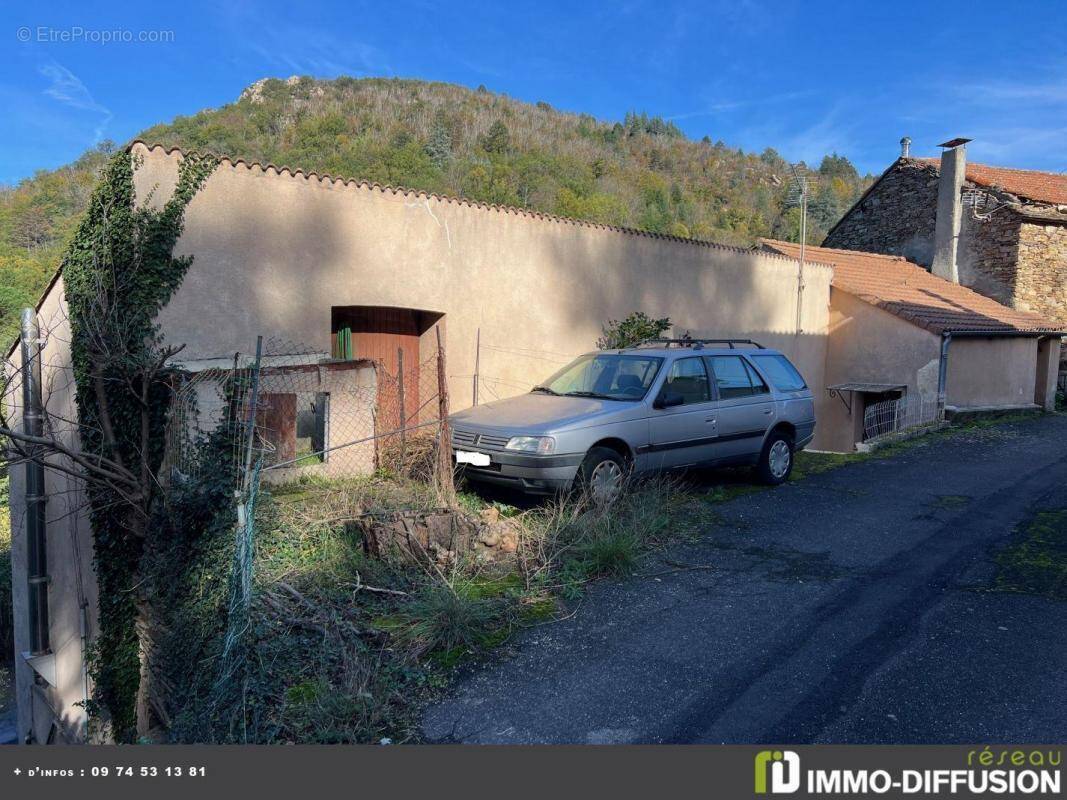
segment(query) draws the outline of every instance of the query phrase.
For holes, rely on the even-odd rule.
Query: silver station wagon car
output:
[[[468,479],[508,485],[529,493],[548,493],[578,485],[600,499],[614,497],[630,474],[695,466],[754,465],[761,481],[778,485],[790,476],[795,452],[812,441],[815,425],[813,396],[800,373],[784,355],[748,340],[660,339],[630,349],[599,351],[582,355],[526,394],[467,409],[451,416],[452,443],[457,465]]]

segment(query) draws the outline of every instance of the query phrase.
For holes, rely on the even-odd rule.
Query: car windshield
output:
[[[560,395],[590,397],[623,401],[641,400],[648,391],[663,361],[661,357],[604,353],[600,354],[583,355],[542,383],[533,390]]]

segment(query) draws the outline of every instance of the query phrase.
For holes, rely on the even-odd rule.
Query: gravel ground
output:
[[[449,696],[424,712],[423,731],[428,740],[480,743],[789,742],[877,743],[1063,741],[1067,731],[1067,627],[1064,603],[1032,596],[991,592],[992,554],[1009,542],[1015,529],[1040,511],[1067,507],[1067,416],[1049,416],[929,438],[901,454],[859,462],[766,492],[741,497],[715,507],[717,518],[695,543],[671,548],[671,561],[714,567],[597,584],[571,619],[526,631],[506,651],[460,678]],[[652,563],[644,572],[662,572],[669,567]]]

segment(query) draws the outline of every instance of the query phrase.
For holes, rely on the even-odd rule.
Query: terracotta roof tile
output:
[[[1040,333],[1059,332],[1059,327],[1035,314],[1012,309],[958,284],[951,283],[900,257],[812,246],[806,246],[805,260],[832,265],[834,272],[831,285],[936,334],[947,332],[988,332],[994,334]],[[761,238],[760,244],[763,249],[798,258],[800,249],[799,244]]]
[[[1067,174],[999,167],[974,163],[966,163],[966,179],[978,185],[993,188],[998,188],[1017,196],[1035,201],[1059,205],[1067,204]],[[940,166],[940,158],[916,158],[915,161],[937,168]]]

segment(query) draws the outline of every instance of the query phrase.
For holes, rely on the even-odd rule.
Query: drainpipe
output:
[[[43,454],[39,446],[30,445],[26,464],[25,494],[27,550],[27,568],[29,599],[30,655],[36,656],[50,652],[49,631],[47,554],[46,549],[45,492]],[[41,347],[39,326],[35,310],[27,307],[22,313],[21,332],[23,427],[26,435],[43,437],[42,391],[41,386]]]
[[[939,363],[937,403],[938,421],[944,421],[945,416],[946,394],[947,374],[949,351],[952,338],[952,332],[943,332],[942,337]]]

